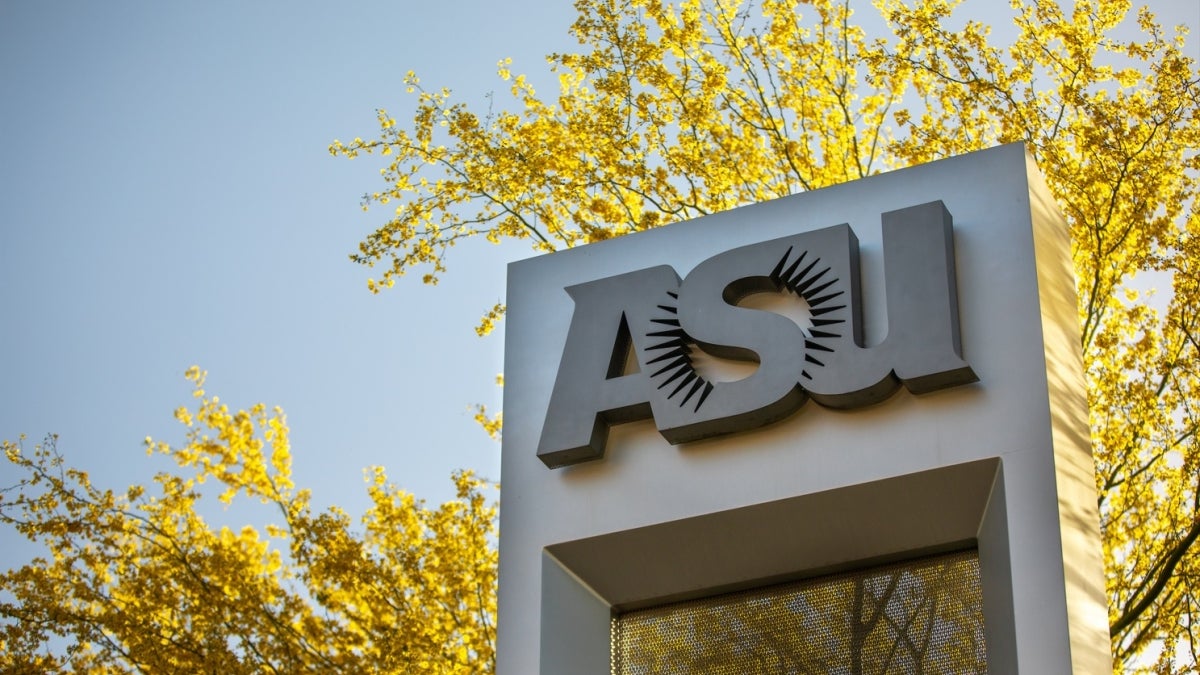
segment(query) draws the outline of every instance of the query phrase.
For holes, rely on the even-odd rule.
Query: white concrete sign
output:
[[[509,268],[502,477],[498,673],[609,673],[609,619],[622,611],[964,548],[978,549],[989,673],[1110,673],[1107,621],[1074,287],[1066,226],[1022,145],[1008,145],[511,264]]]

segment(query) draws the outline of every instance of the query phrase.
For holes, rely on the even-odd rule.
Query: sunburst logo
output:
[[[823,368],[826,364],[821,355],[834,353],[834,342],[843,336],[838,331],[846,321],[843,314],[847,307],[847,295],[829,265],[822,265],[821,258],[803,250],[793,258],[794,247],[789,246],[767,276],[775,287],[777,295],[791,301],[782,312],[798,324],[804,336],[804,358],[806,365],[801,374],[805,379],[812,380],[809,368]],[[666,397],[684,407],[694,400],[693,412],[698,412],[714,389],[713,377],[705,375],[696,358],[698,349],[703,350],[681,324],[678,314],[678,293],[668,290],[666,302],[655,307],[663,313],[651,319],[656,329],[645,334],[651,341],[645,349],[649,352],[660,352],[646,364],[655,368],[649,375],[659,391],[671,388]]]
[[[537,456],[551,468],[602,457],[610,426],[652,417],[659,432],[671,444],[689,443],[766,426],[789,416],[811,399],[821,406],[845,410],[879,404],[903,386],[914,395],[971,383],[979,379],[962,356],[959,334],[951,215],[939,201],[882,213],[880,248],[885,293],[874,302],[886,302],[884,339],[873,345],[863,343],[859,240],[848,224],[811,229],[718,252],[694,265],[683,278],[670,265],[656,265],[564,287],[575,305],[538,446]]]

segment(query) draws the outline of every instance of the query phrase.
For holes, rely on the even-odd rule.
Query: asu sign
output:
[[[958,551],[976,558],[983,637],[964,633],[951,644],[993,673],[1111,673],[1105,586],[1069,230],[1026,148],[1012,144],[747,206],[509,264],[506,290],[504,420],[499,556],[497,671],[498,675],[608,675],[628,666],[621,625],[640,616],[678,617],[678,603],[777,590],[782,582],[867,571]],[[854,613],[804,601],[770,601],[804,622],[799,640],[826,641],[835,614],[859,629]],[[771,667],[808,651],[741,632],[742,621],[708,614],[678,624],[711,635],[707,621],[739,625],[730,653],[750,659],[756,644],[771,644]],[[899,585],[839,583],[839,599],[871,608]],[[662,630],[673,651],[662,663],[700,663],[701,640]],[[956,617],[976,591],[946,592]],[[878,626],[890,635],[904,636],[902,619]],[[933,607],[906,594],[905,607]]]
[[[550,469],[602,457],[610,425],[652,417],[660,434],[673,445],[752,429],[780,420],[798,410],[809,398],[828,408],[855,408],[880,402],[902,386],[917,394],[977,381],[978,377],[961,355],[952,220],[942,201],[934,201],[881,214],[887,315],[886,339],[869,347],[863,341],[858,240],[849,225],[841,224],[734,248],[706,259],[681,278],[671,266],[660,265],[566,287],[575,306],[537,450],[538,457]],[[705,356],[756,364],[752,373],[739,379],[717,378],[697,363]],[[797,309],[788,315],[745,305],[758,293],[782,296]],[[632,355],[637,369],[625,367]]]

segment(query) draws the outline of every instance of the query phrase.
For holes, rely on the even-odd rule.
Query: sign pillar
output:
[[[850,614],[902,579],[908,596],[937,593],[941,606],[975,604],[959,635],[919,653],[908,639],[908,659],[965,659],[992,672],[1108,672],[1111,667],[1085,392],[1066,225],[1022,145],[1012,144],[519,262],[509,266],[501,514],[498,673],[619,673],[622,661],[650,658],[661,646],[644,636],[622,646],[648,608],[665,615],[703,605],[718,618],[690,618],[693,633],[717,631],[746,592],[791,599],[789,607],[844,601]],[[847,659],[865,668],[876,640],[906,640],[879,634],[854,634],[822,656],[775,641],[773,659]],[[952,557],[976,589],[938,587],[922,570],[944,569]],[[673,663],[724,658],[698,643],[670,654]],[[780,609],[800,626],[838,613]],[[744,636],[741,650],[753,650],[756,638]]]

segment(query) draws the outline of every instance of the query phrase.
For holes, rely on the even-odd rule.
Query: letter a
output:
[[[671,267],[663,265],[572,286],[565,289],[574,301],[575,307],[537,452],[539,458],[550,469],[603,457],[610,424],[651,418],[649,387],[644,372],[623,374],[621,370],[633,342],[642,340],[642,335],[630,333],[650,324],[657,299],[678,288],[680,279]]]

